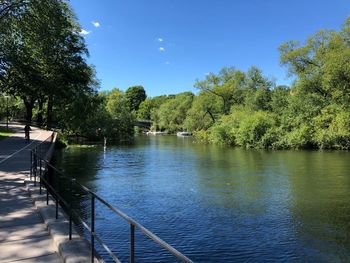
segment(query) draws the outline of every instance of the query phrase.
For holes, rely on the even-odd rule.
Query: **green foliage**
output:
[[[275,124],[274,116],[266,112],[261,111],[257,111],[250,114],[246,114],[240,123],[237,130],[236,139],[237,144],[244,147],[249,148],[267,148],[271,146],[273,142],[271,140],[269,132],[268,134],[269,129],[273,128]]]
[[[188,111],[192,105],[194,95],[190,92],[185,92],[177,95],[173,98],[168,100],[159,107],[158,111],[152,116],[156,116],[157,120],[155,118],[154,122],[158,125],[161,130],[166,130],[169,132],[174,132],[185,129],[183,124],[185,120]]]
[[[247,91],[245,99],[245,104],[247,108],[254,111],[265,110],[271,110],[271,91],[267,89],[263,88],[265,89],[249,90]]]
[[[314,118],[314,126],[315,128],[314,141],[320,149],[350,149],[350,116],[349,112],[336,105],[332,105],[322,110],[321,114]]]
[[[46,109],[46,124],[50,127],[53,121],[61,124],[64,120],[58,118],[59,114],[53,115],[63,106],[69,107],[78,92],[82,94],[88,92],[93,93],[95,84],[93,68],[86,63],[85,59],[88,54],[83,37],[79,34],[80,28],[67,2],[62,0],[45,0],[41,1],[13,1],[9,12],[4,12],[0,24],[0,90],[22,99],[26,109],[26,120],[31,122],[33,114],[33,108],[37,106],[36,112],[39,121],[42,122]],[[11,3],[7,1],[1,4]]]
[[[114,139],[119,141],[124,140],[131,140],[134,134],[134,129],[135,117],[133,113],[130,109],[130,105],[128,100],[125,94],[121,91],[117,89],[113,89],[113,90],[106,94],[106,109],[110,117],[109,120],[110,122],[108,134]]]
[[[21,118],[24,111],[24,106],[22,102],[19,98],[2,94],[0,94],[0,120],[6,121],[7,116],[8,117],[10,121],[15,118]]]
[[[150,120],[151,118],[151,111],[153,108],[153,104],[151,99],[149,98],[148,98],[142,102],[139,106],[138,113],[137,111],[137,116],[139,119]]]
[[[146,93],[143,87],[141,86],[134,86],[128,88],[125,93],[126,98],[129,104],[130,109],[134,111],[136,111],[138,110],[140,105],[146,98]]]
[[[219,116],[221,112],[222,104],[222,100],[218,97],[210,93],[203,92],[199,96],[195,97],[191,108],[187,111],[187,115],[184,124],[185,129],[192,131],[206,130],[211,127]]]
[[[244,86],[246,81],[246,77],[244,73],[233,68],[223,68],[218,75],[211,73],[207,75],[205,79],[201,81],[197,80],[194,86],[199,89],[203,93],[207,93],[217,97],[222,101],[222,105],[220,110],[222,114],[228,114],[233,103],[234,104],[241,104],[244,100],[242,87]]]
[[[271,111],[278,114],[282,114],[284,110],[288,107],[288,99],[290,95],[290,91],[289,87],[285,86],[279,86],[277,87],[271,91],[271,98],[270,105]]]
[[[281,147],[282,148],[303,149],[313,148],[312,138],[313,132],[313,127],[307,124],[301,124],[300,126],[295,128],[289,132],[288,132],[282,137],[280,142],[279,143]]]
[[[236,131],[239,126],[240,121],[242,116],[240,111],[236,111],[230,115],[226,115],[222,116],[218,122],[207,131],[209,131],[208,136],[208,141],[215,144],[224,145],[228,145],[232,146],[236,145]]]
[[[161,95],[163,96],[157,96],[152,98],[148,98],[141,103],[137,112],[137,117],[140,119],[151,120],[152,118],[152,112],[153,112],[160,108],[159,107],[169,99],[169,97],[165,95]]]
[[[0,127],[0,140],[1,140],[13,135],[14,133],[15,135],[15,131],[11,130],[12,129],[8,129],[5,127]]]

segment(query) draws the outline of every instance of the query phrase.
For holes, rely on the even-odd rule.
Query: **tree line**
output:
[[[141,103],[138,112],[139,118],[149,119],[153,120],[153,129],[174,132],[181,130],[191,131],[199,141],[226,145],[253,148],[292,149],[350,149],[350,19],[347,19],[339,31],[333,31],[321,30],[307,39],[305,43],[290,41],[279,47],[281,64],[287,67],[290,75],[295,79],[291,86],[277,86],[273,80],[265,76],[259,68],[253,66],[246,72],[233,68],[224,68],[217,74],[210,73],[202,80],[197,80],[194,86],[200,91],[197,96],[190,92],[167,96],[160,96],[147,99]]]

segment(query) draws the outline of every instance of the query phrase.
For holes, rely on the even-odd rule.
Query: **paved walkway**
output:
[[[17,131],[14,136],[0,141],[0,263],[9,262],[32,263],[50,262],[55,263],[62,262],[52,245],[52,241],[47,230],[32,201],[29,196],[24,184],[24,179],[28,176],[30,168],[30,152],[36,145],[50,136],[52,132],[32,128],[31,137],[31,141],[28,142],[24,140],[24,135],[23,126],[14,124],[9,127]]]

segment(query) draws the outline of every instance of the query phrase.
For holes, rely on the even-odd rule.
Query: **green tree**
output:
[[[271,99],[270,103],[271,111],[278,114],[279,115],[283,114],[283,112],[288,106],[288,99],[290,95],[290,88],[287,86],[277,86],[276,88],[271,91]]]
[[[145,100],[147,96],[145,91],[143,87],[141,86],[132,86],[134,87],[130,87],[126,90],[125,95],[129,103],[130,107],[131,110],[136,111],[138,110],[141,103]]]
[[[219,97],[207,92],[201,92],[199,95],[195,97],[192,106],[188,111],[184,124],[184,126],[187,130],[192,131],[206,130],[212,126],[217,120],[220,116],[222,107],[222,101]]]
[[[157,117],[159,117],[159,126],[162,130],[166,130],[170,132],[174,132],[185,129],[184,122],[188,111],[191,107],[194,96],[194,94],[190,92],[186,92],[178,94],[173,98],[169,99],[164,103],[163,103],[157,111]]]
[[[133,137],[134,133],[135,116],[130,109],[129,102],[124,94],[121,90],[114,88],[106,95],[106,109],[110,116],[111,122],[111,127],[109,133],[114,139],[120,141],[125,139],[129,140]]]
[[[243,102],[243,94],[241,88],[244,84],[245,80],[245,75],[244,73],[233,68],[222,68],[218,75],[211,73],[207,75],[205,79],[201,81],[197,80],[194,86],[203,92],[212,94],[212,95],[216,96],[222,100],[222,114],[228,114],[233,103],[239,104]]]
[[[37,101],[39,108],[39,120],[42,120],[43,106],[46,101],[47,113],[47,123],[49,127],[53,117],[54,107],[68,101],[67,99],[79,90],[83,92],[92,90],[95,83],[93,79],[94,73],[92,68],[86,64],[85,59],[87,52],[83,37],[79,35],[80,28],[73,13],[65,0],[49,0],[33,1],[22,1],[23,5],[15,12],[11,9],[11,15],[6,15],[0,21],[0,88],[11,94],[22,98],[27,110],[27,120],[31,122],[33,109]]]

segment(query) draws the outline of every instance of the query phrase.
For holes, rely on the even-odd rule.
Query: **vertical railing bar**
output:
[[[69,240],[73,239],[72,238],[72,210],[73,194],[73,181],[76,179],[71,179],[70,182],[69,190],[70,194],[69,209]]]
[[[49,204],[49,187],[50,186],[46,185],[46,202],[48,206]],[[46,174],[46,179],[45,177],[46,181],[46,184],[49,184],[49,168],[48,166]]]
[[[60,186],[59,188],[60,180],[59,176],[56,176],[56,190],[55,188],[56,192],[55,190],[56,202],[56,219],[58,219],[58,210],[59,199],[58,195],[59,197]],[[55,174],[55,171],[52,172]]]
[[[91,198],[91,231],[90,235],[91,247],[91,263],[95,262],[94,261],[95,242],[94,238],[95,226],[95,197],[92,193]]]
[[[42,161],[40,158],[40,166],[39,179],[39,183],[40,187],[38,188],[40,189],[39,192],[41,196],[42,192]]]
[[[34,169],[35,169],[34,172],[34,186],[36,186],[36,182],[37,170],[37,154],[35,154],[34,163],[35,164]]]
[[[55,198],[56,202],[56,216],[55,214],[57,220],[58,218],[58,203],[59,203],[57,195],[56,196]]]
[[[135,226],[132,224],[130,224],[130,263],[134,263],[135,257]]]
[[[30,154],[30,182],[32,179],[33,165],[33,151],[31,151]]]

